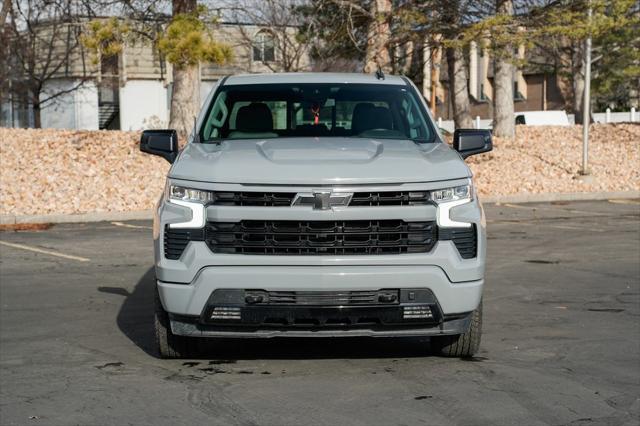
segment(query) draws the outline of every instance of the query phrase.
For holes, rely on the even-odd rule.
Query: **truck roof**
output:
[[[325,83],[334,84],[338,83],[361,84],[407,85],[402,76],[386,75],[384,79],[377,79],[375,74],[353,73],[266,73],[264,74],[243,74],[230,76],[225,80],[224,85],[270,84],[292,84],[315,83]]]

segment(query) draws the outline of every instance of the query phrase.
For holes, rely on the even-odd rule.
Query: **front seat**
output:
[[[254,102],[249,105],[239,108],[236,117],[236,130],[231,132],[229,136],[236,139],[245,137],[249,138],[264,137],[276,137],[277,133],[273,133],[273,117],[270,109],[265,103]]]
[[[384,107],[377,107],[370,103],[358,103],[354,109],[352,117],[352,130],[354,135],[357,135],[369,130],[376,129],[383,129],[392,130],[392,117],[388,108]]]

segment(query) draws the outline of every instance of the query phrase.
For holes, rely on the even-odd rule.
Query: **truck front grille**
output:
[[[280,206],[284,207],[291,206],[296,194],[297,193],[282,193],[260,192],[216,192],[216,199],[213,205],[228,206],[259,206],[276,207]]]
[[[350,206],[394,206],[417,205],[424,205],[428,203],[428,193],[419,191],[415,192],[401,191],[403,192],[355,192],[349,205]]]
[[[205,242],[214,253],[227,253],[269,255],[353,255],[419,253],[429,252],[437,241],[437,227],[435,222],[407,222],[399,220],[339,221],[262,221],[244,220],[239,222],[208,222],[205,229]]]
[[[220,206],[249,206],[272,207],[286,207],[291,206],[297,193],[285,192],[216,192],[216,198],[213,204]],[[429,202],[428,193],[424,191],[384,191],[380,192],[355,192],[349,205],[350,207],[377,206],[401,206],[424,205]]]

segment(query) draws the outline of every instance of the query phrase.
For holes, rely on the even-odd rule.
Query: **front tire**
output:
[[[168,314],[163,307],[159,295],[157,285],[154,285],[154,292],[155,318],[155,329],[156,345],[161,358],[188,358],[193,356],[196,352],[197,339],[176,335],[172,333]]]
[[[436,354],[447,357],[471,357],[478,352],[481,340],[482,328],[482,300],[477,309],[473,311],[470,328],[467,332],[459,335],[435,336],[431,338],[431,346]]]

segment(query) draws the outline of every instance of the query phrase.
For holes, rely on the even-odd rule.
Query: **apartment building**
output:
[[[69,63],[52,78],[47,81],[40,100],[53,93],[64,93],[41,107],[41,127],[94,130],[105,129],[138,130],[153,127],[163,127],[168,125],[172,80],[172,68],[152,44],[139,42],[125,46],[120,54],[92,63],[88,53],[78,47],[69,58]],[[281,52],[277,49],[273,34],[268,30],[254,25],[233,23],[222,23],[213,30],[215,40],[231,45],[234,55],[232,62],[224,65],[202,64],[199,69],[201,80],[200,99],[202,103],[217,80],[226,75],[240,73],[257,73],[283,70]],[[33,109],[24,90],[14,90],[0,105],[0,126],[13,127],[34,127]],[[305,70],[310,68],[310,61],[306,51],[295,52],[296,69]],[[294,40],[296,29],[292,26],[285,31]]]
[[[40,115],[42,127],[95,130],[100,129],[136,130],[168,126],[172,84],[172,67],[152,44],[138,42],[124,46],[120,54],[94,62],[87,51],[80,46],[72,51],[66,64],[46,83],[40,99],[46,98],[53,93],[63,93],[52,101],[43,105]],[[292,60],[277,48],[276,38],[270,30],[255,25],[238,23],[222,23],[212,30],[216,40],[231,45],[235,58],[226,65],[202,64],[199,69],[201,80],[200,101],[204,100],[216,81],[228,74],[282,71],[292,68],[283,65],[286,61],[290,66]],[[553,73],[545,73],[532,66],[515,67],[513,77],[515,111],[565,109],[565,101],[560,90],[557,76]],[[472,116],[490,120],[493,115],[493,62],[488,50],[473,42],[468,51],[468,86]],[[434,67],[428,59],[423,66],[423,94],[429,102],[434,86],[436,106],[434,116],[447,120],[454,118],[448,90],[448,77],[446,63],[441,51],[430,52],[427,47],[421,56],[433,59]],[[12,90],[9,84],[9,96],[0,96],[0,127],[34,127],[33,107],[24,88],[17,86]],[[306,48],[294,51],[295,71],[309,71],[314,68]],[[296,46],[296,27],[285,28],[285,35],[290,38],[289,46]],[[533,54],[520,45],[514,53],[515,58],[530,58]],[[82,23],[69,24],[69,33],[76,38],[82,30]]]
[[[515,111],[560,110],[565,109],[565,100],[560,89],[558,77],[555,73],[544,72],[538,67],[530,65],[514,67],[513,79],[514,107]],[[494,91],[493,82],[493,59],[487,50],[472,42],[468,52],[468,85],[471,116],[489,119],[493,117],[493,102]],[[425,62],[424,72],[423,93],[426,98],[430,99],[432,86],[431,81],[433,75],[436,80],[436,108],[434,115],[445,120],[453,120],[453,111],[448,88],[448,75],[446,61],[440,51],[436,51],[433,55],[433,63],[437,65],[433,68],[429,60]],[[534,53],[526,51],[524,46],[518,46],[514,52],[514,60],[523,59],[531,60]],[[431,53],[427,48],[424,57],[431,58]]]

